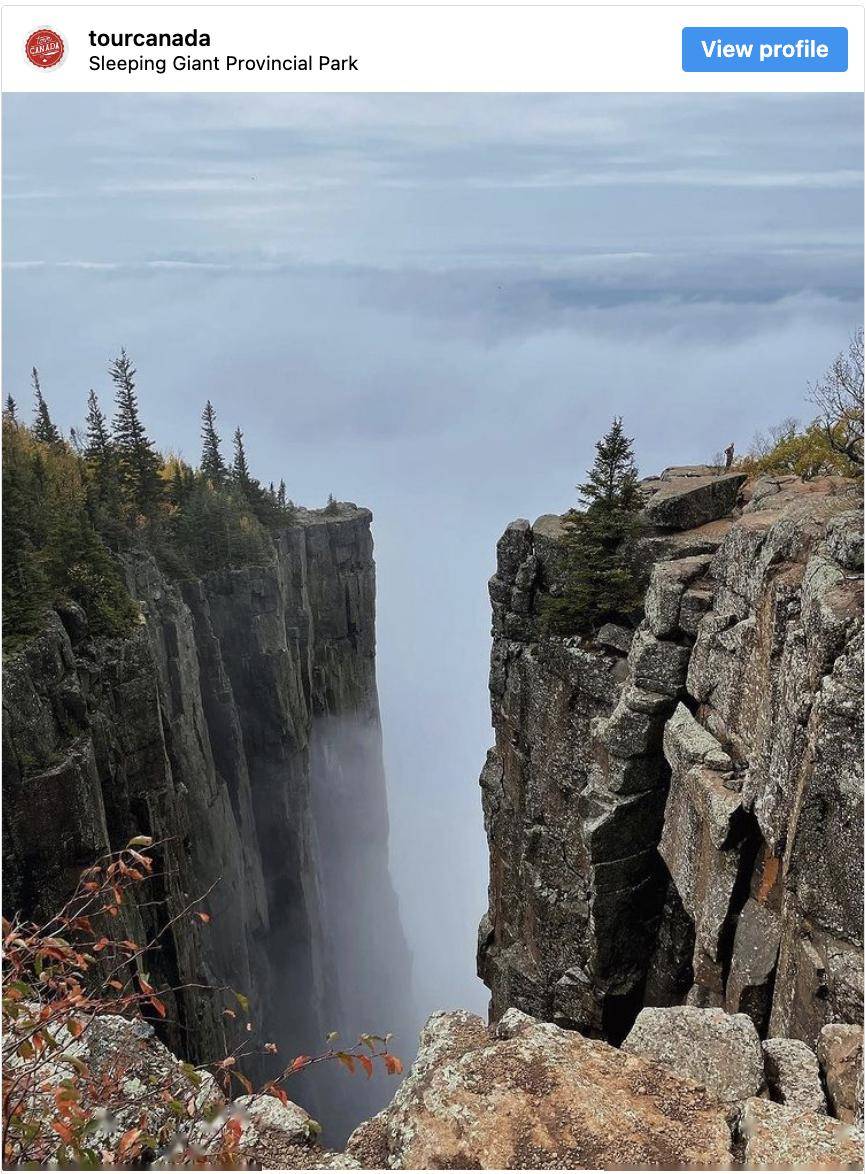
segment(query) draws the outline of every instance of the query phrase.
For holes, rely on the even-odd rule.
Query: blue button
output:
[[[848,29],[840,27],[748,27],[684,27],[682,31],[682,70],[688,72],[745,72],[764,73],[787,72],[845,72],[848,67]]]

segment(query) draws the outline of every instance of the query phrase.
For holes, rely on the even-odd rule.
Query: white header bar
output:
[[[34,92],[354,92],[455,91],[482,92],[810,92],[863,90],[863,8],[855,6],[449,6],[64,6],[5,6],[2,13],[2,86],[5,91]],[[681,31],[686,27],[725,29],[740,26],[787,29],[831,28],[848,30],[848,69],[842,72],[683,72]],[[148,34],[186,36],[186,44],[154,45],[134,43]],[[62,50],[49,38],[27,42],[39,29],[58,35]],[[37,65],[29,57],[41,54],[43,63],[62,58],[57,64]],[[796,53],[816,53],[807,40]],[[111,43],[129,34],[128,45]]]

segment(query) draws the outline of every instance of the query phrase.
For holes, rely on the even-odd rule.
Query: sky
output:
[[[856,95],[7,95],[4,100],[4,390],[29,405],[28,371],[37,364],[52,413],[64,429],[82,422],[90,386],[108,400],[107,362],[125,345],[137,365],[143,417],[158,445],[198,461],[200,407],[210,397],[226,438],[241,424],[252,468],[264,482],[285,478],[290,498],[314,507],[334,495],[372,508],[378,575],[378,667],[392,823],[391,861],[415,965],[416,994],[422,1013],[441,1007],[486,1008],[486,992],[474,976],[475,931],[486,904],[487,860],[477,780],[491,736],[487,692],[490,625],[486,583],[495,566],[495,542],[510,520],[566,510],[612,414],[622,414],[643,474],[709,459],[733,440],[742,451],[755,433],[789,416],[808,417],[807,392],[862,318],[862,100]]]

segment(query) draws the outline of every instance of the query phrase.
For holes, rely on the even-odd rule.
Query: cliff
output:
[[[490,989],[493,1019],[510,1007],[619,1044],[642,1007],[686,1004],[749,1014],[761,1036],[792,1037],[814,1047],[824,1024],[862,1021],[863,774],[862,769],[862,511],[854,488],[843,480],[764,479],[747,485],[743,475],[714,476],[707,468],[672,469],[643,485],[648,496],[637,559],[648,580],[643,620],[634,631],[606,624],[593,639],[547,636],[538,617],[541,598],[560,589],[559,517],[511,523],[498,544],[497,571],[489,585],[494,614],[490,688],[495,741],[480,779],[490,855],[489,909],[479,930],[479,973]]]
[[[409,1020],[410,965],[387,867],[388,826],[375,672],[375,579],[369,511],[343,505],[336,511],[303,511],[278,536],[272,563],[218,572],[197,580],[171,583],[145,553],[125,561],[130,592],[140,603],[140,624],[129,638],[95,642],[74,605],[49,615],[44,632],[5,666],[3,824],[7,909],[47,915],[68,892],[77,869],[141,833],[163,842],[157,896],[167,903],[158,916],[146,901],[124,912],[124,932],[141,941],[204,894],[210,925],[184,915],[164,936],[149,962],[152,982],[179,987],[161,1029],[169,1046],[196,1061],[223,1055],[224,1006],[238,1008],[231,991],[246,995],[262,1037],[278,1042],[282,1056],[320,1048],[326,1031],[400,1030]],[[357,1083],[344,1099],[335,1127],[346,1127],[375,1105],[375,1095]]]

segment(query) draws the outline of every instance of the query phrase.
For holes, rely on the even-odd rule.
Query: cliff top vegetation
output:
[[[114,392],[114,417],[108,420],[93,389],[89,393],[85,426],[65,438],[53,421],[36,368],[32,373],[34,408],[32,424],[23,423],[13,398],[8,396],[3,413],[3,519],[6,530],[3,551],[4,645],[10,652],[39,630],[46,608],[71,602],[83,608],[94,636],[117,636],[127,632],[138,614],[123,579],[123,554],[144,548],[172,577],[187,578],[232,566],[267,563],[273,556],[273,532],[292,521],[296,508],[287,497],[285,483],[264,487],[249,469],[241,428],[234,430],[232,455],[225,456],[213,406],[208,400],[202,413],[202,453],[197,469],[175,454],[161,454],[147,434],[139,408],[135,368],[124,350],[108,369]]]

